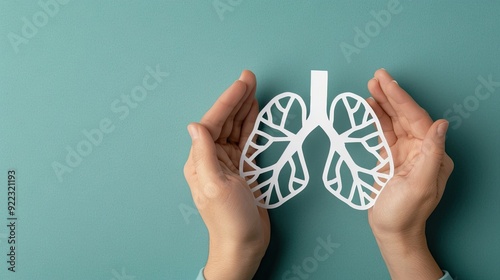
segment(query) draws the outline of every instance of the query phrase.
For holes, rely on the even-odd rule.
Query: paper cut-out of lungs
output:
[[[326,134],[330,142],[330,146],[322,177],[323,183],[327,190],[343,202],[355,209],[364,210],[373,206],[380,192],[393,175],[394,166],[390,148],[385,138],[379,121],[369,104],[361,97],[349,92],[343,93],[336,96],[327,111],[327,93],[328,71],[311,71],[311,99],[308,116],[306,105],[300,96],[294,93],[285,92],[272,99],[260,112],[253,130],[242,152],[240,163],[240,175],[246,179],[248,184],[252,186],[252,192],[257,192],[256,204],[265,208],[276,208],[295,196],[305,188],[310,180],[303,150],[303,144],[308,135],[319,126]],[[281,146],[282,150],[278,157],[266,163],[255,160],[272,146]],[[372,158],[371,164],[366,164],[366,158]]]

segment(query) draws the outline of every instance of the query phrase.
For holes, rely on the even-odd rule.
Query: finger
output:
[[[252,72],[248,70],[244,70],[242,74],[239,79],[240,80],[246,83],[247,87],[246,99],[239,110],[234,118],[233,125],[231,133],[227,139],[231,142],[238,142],[240,139],[240,135],[242,127],[243,122],[246,118],[252,107],[254,99],[256,88],[256,80],[255,76]]]
[[[239,141],[239,148],[242,153],[242,156],[239,164],[238,165],[239,170],[250,171],[255,169],[253,167],[245,161],[242,160],[244,156],[247,158],[251,156],[258,150],[250,145],[249,145],[244,155],[243,155],[244,149],[247,142],[251,141],[256,144],[257,138],[257,134],[253,135],[253,139],[249,139],[250,136],[255,126],[256,119],[259,113],[258,103],[255,98],[252,107],[248,115],[243,124],[242,129],[241,137]],[[257,180],[249,186],[253,187],[257,185]],[[252,162],[255,164],[255,158]],[[240,165],[243,164],[243,166]]]
[[[205,186],[220,182],[224,177],[217,157],[216,148],[210,133],[204,126],[197,123],[192,123],[188,125],[188,130],[192,140],[192,146],[191,157],[190,159],[194,168],[195,174],[200,186]]]
[[[257,101],[254,97],[253,99],[252,106],[243,123],[240,137],[239,142],[239,147],[242,152],[244,148],[244,147],[254,128],[256,121],[256,119],[259,113],[259,106]],[[254,152],[250,150],[246,152]]]
[[[397,117],[396,111],[395,110],[392,106],[382,88],[381,87],[380,82],[376,76],[373,76],[375,77],[368,81],[368,88],[370,92],[373,97],[390,117]],[[376,74],[382,70],[378,69],[375,73]]]
[[[228,120],[228,118],[232,119],[236,113],[234,109],[239,106],[241,106],[241,102],[246,92],[246,85],[244,82],[237,80],[227,89],[221,95],[210,109],[205,114],[202,118],[200,122],[210,133],[214,141],[220,138],[222,130],[224,126]]]
[[[445,137],[448,126],[448,122],[445,120],[439,120],[434,122],[426,134],[421,146],[421,153],[423,158],[416,163],[412,173],[416,177],[416,180],[423,181],[424,185],[432,185],[438,180],[438,175],[441,171],[444,157],[445,157]]]
[[[391,119],[387,114],[373,98],[368,98],[367,101],[368,103],[375,113],[379,121],[382,128],[383,133],[387,141],[389,146],[393,146],[397,141],[397,137],[394,131],[393,124]]]
[[[238,103],[233,109],[231,113],[226,120],[225,124],[224,124],[222,129],[218,140],[217,141],[218,143],[225,144],[232,133],[234,126],[234,120],[236,116],[240,111],[242,107],[245,103],[248,98],[249,94],[250,96],[251,89],[249,89],[247,84],[245,82],[246,89],[244,95],[240,99]],[[240,76],[239,81],[240,81],[244,82],[241,77],[246,75],[244,70]]]
[[[417,104],[411,96],[403,89],[399,85],[389,74],[386,70],[380,69],[375,73],[375,77],[379,80],[380,85],[389,102],[395,110],[402,127],[406,130],[407,133],[420,139],[423,139],[433,122],[427,112]]]
[[[406,131],[402,128],[400,123],[396,112],[390,103],[382,89],[379,82],[375,77],[368,82],[368,88],[372,96],[375,100],[380,106],[386,114],[390,117],[395,135],[398,137],[402,137],[407,135]]]

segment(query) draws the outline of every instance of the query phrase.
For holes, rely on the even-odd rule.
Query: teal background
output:
[[[252,69],[258,78],[257,96],[261,107],[275,95],[287,91],[299,93],[308,105],[311,69],[329,70],[329,101],[341,92],[350,91],[368,98],[366,84],[376,69],[384,66],[435,119],[442,118],[447,110],[472,98],[480,76],[500,82],[500,1],[400,1],[401,9],[369,44],[347,60],[339,47],[342,42],[354,45],[355,27],[363,29],[373,18],[369,11],[387,9],[388,1],[233,1],[234,7],[219,16],[211,0],[181,1],[69,1],[16,52],[9,41],[8,33],[22,34],[23,16],[29,19],[43,9],[34,1],[0,1],[0,175],[0,269],[0,279],[126,279],[126,275],[141,279],[194,279],[207,257],[207,231],[194,206],[182,170],[191,143],[185,125],[199,119],[227,86],[237,79],[242,69]],[[489,98],[480,101],[467,117],[451,113],[446,149],[456,164],[441,203],[428,222],[428,239],[431,250],[441,267],[461,279],[497,279],[500,275],[500,224],[499,151],[500,87],[496,87]],[[306,153],[311,179],[305,191],[279,208],[270,211],[272,222],[272,242],[255,279],[282,279],[283,273],[313,254],[317,238],[329,237],[340,246],[309,275],[309,279],[388,279],[389,275],[368,226],[366,212],[353,210],[336,199],[323,188],[320,177],[326,151],[314,147],[314,140],[322,141],[327,137],[317,132],[306,142]],[[64,164],[67,145],[74,148],[84,137],[81,130],[97,128],[102,118],[109,118],[115,127],[88,156],[59,182],[51,165],[55,160]],[[123,121],[110,108],[112,102],[142,82],[147,65],[170,73]],[[11,273],[6,269],[7,240],[6,183],[8,169],[17,171],[17,272]]]

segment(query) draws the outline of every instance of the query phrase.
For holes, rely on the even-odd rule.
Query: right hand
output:
[[[445,120],[433,121],[424,109],[419,106],[395,81],[384,69],[376,71],[374,79],[369,81],[368,87],[374,99],[368,99],[369,103],[374,110],[381,123],[382,129],[390,147],[394,163],[395,170],[394,175],[381,192],[374,206],[368,211],[370,224],[375,234],[424,234],[425,222],[439,202],[443,194],[447,180],[453,169],[453,161],[445,152],[445,135],[449,123]]]
[[[392,279],[439,279],[443,273],[428,250],[425,233],[425,227],[427,219],[437,206],[444,192],[446,183],[453,169],[453,161],[445,152],[445,136],[449,123],[445,120],[432,121],[427,112],[412,99],[384,69],[379,69],[368,83],[368,87],[374,99],[367,99],[379,119],[393,157],[395,172],[378,197],[374,206],[368,210],[368,217],[370,225],[391,275]],[[374,188],[381,189],[376,184]]]

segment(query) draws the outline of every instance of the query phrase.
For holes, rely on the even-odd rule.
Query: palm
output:
[[[239,160],[241,156],[241,151],[239,148],[239,143],[230,143],[220,144],[215,142],[217,152],[217,156],[223,169],[227,171],[227,176],[239,176]]]
[[[423,142],[419,139],[398,139],[397,143],[390,148],[394,159],[394,177],[384,186],[384,191],[380,193],[376,203],[373,207],[369,209],[369,216],[371,220],[378,220],[377,223],[389,224],[393,224],[392,217],[387,213],[398,213],[400,209],[404,208],[406,203],[411,200],[411,186],[409,186],[412,182],[408,180],[408,175],[411,173],[416,162],[420,157],[421,143]]]
[[[397,142],[391,147],[391,152],[393,156],[394,162],[394,167],[395,171],[394,173],[394,177],[400,177],[408,175],[409,172],[411,172],[411,168],[419,157],[421,153],[422,140],[414,137],[406,137],[402,138],[398,138]],[[388,186],[392,183],[388,182]]]

